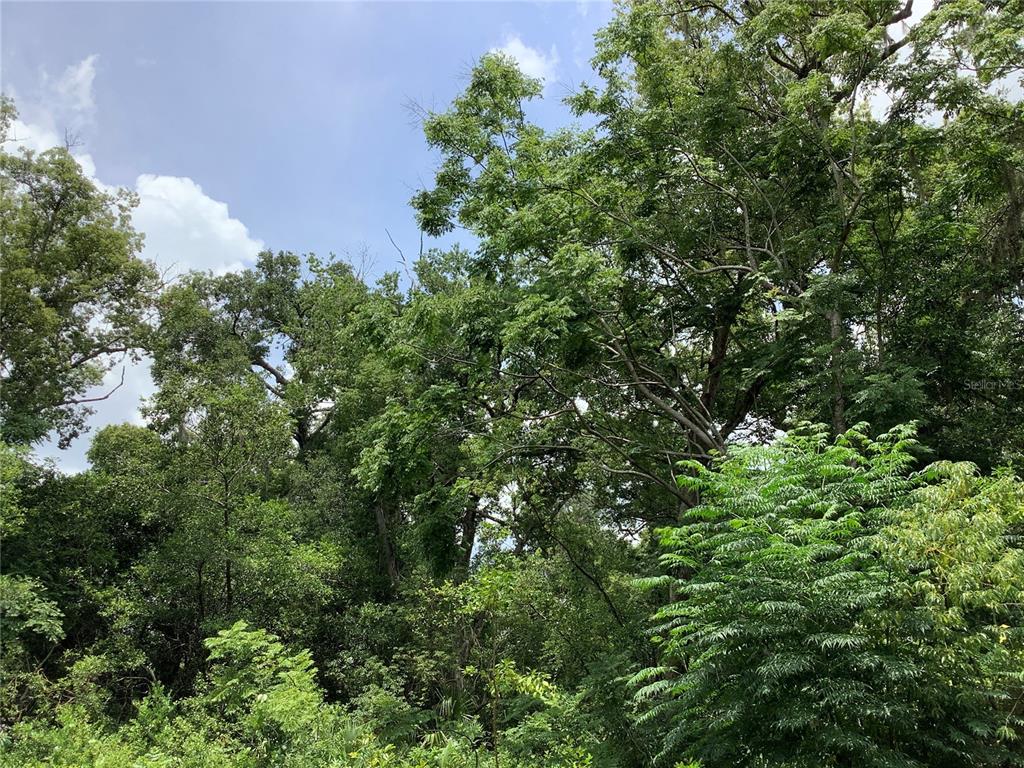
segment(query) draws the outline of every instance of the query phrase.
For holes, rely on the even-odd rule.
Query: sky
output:
[[[608,21],[614,9],[608,2],[171,2],[4,2],[0,6],[0,88],[15,101],[21,116],[13,131],[21,146],[41,150],[73,138],[80,165],[100,185],[135,189],[140,201],[132,222],[146,236],[143,254],[171,276],[192,269],[220,272],[246,268],[263,248],[338,255],[362,266],[371,277],[399,267],[400,258],[388,235],[410,256],[418,252],[421,240],[408,200],[429,182],[437,159],[425,144],[414,107],[441,110],[464,88],[472,64],[491,49],[512,55],[526,73],[544,79],[544,98],[532,106],[530,118],[549,128],[571,120],[561,99],[592,77],[593,33]],[[153,390],[147,363],[126,366],[124,385],[97,406],[90,432],[62,451],[47,442],[36,451],[70,473],[86,468],[89,436],[106,423],[141,422],[137,405]],[[95,393],[108,392],[121,378],[120,364]]]

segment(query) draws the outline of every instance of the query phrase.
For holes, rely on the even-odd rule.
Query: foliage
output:
[[[1014,534],[1024,516],[1024,484],[1008,475],[982,479],[971,465],[939,463],[907,478],[913,443],[902,429],[873,440],[853,429],[829,445],[824,434],[795,434],[773,447],[738,449],[713,472],[697,466],[683,481],[700,493],[702,503],[687,512],[683,525],[662,531],[663,559],[675,597],[656,613],[662,663],[637,674],[638,700],[657,702],[644,716],[669,722],[663,755],[683,754],[705,765],[872,765],[1017,765],[1024,721],[1013,707],[1021,693],[1024,629],[1020,607],[1022,551]]]
[[[13,104],[5,98],[0,103],[0,266],[4,286],[0,298],[0,436],[9,443],[33,443],[55,429],[64,445],[80,432],[90,399],[83,394],[90,387],[100,383],[116,358],[132,354],[143,344],[146,311],[157,286],[154,267],[138,258],[142,238],[130,226],[130,212],[136,201],[124,190],[111,194],[101,190],[85,173],[68,150],[57,148],[39,154],[23,149],[16,153],[7,153],[8,128],[15,115]]]
[[[44,759],[48,765],[72,767],[139,766],[220,766],[238,768],[336,766],[340,768],[441,768],[476,765],[482,759],[475,748],[457,738],[443,739],[436,745],[415,747],[400,755],[391,745],[381,745],[356,717],[324,702],[308,652],[291,653],[272,635],[239,622],[208,640],[211,666],[209,683],[196,695],[176,703],[158,686],[139,704],[133,720],[117,729],[107,728],[74,703],[59,707],[52,725],[37,720],[18,724],[12,733],[0,737],[0,765],[28,765]],[[566,744],[555,748],[556,761],[542,764],[580,768],[591,764],[584,750]],[[507,764],[524,768],[540,764],[513,758]]]
[[[0,764],[87,766],[448,766],[637,768],[654,764],[781,766],[1020,765],[1022,758],[1021,544],[1024,346],[1024,111],[999,88],[1021,73],[1024,13],[1018,0],[944,0],[911,24],[912,1],[637,2],[622,5],[597,37],[593,79],[565,100],[579,124],[547,130],[532,119],[543,88],[500,53],[484,56],[448,109],[422,114],[426,141],[440,159],[433,183],[411,201],[426,235],[466,229],[475,246],[431,249],[374,283],[344,261],[266,250],[251,267],[225,274],[189,273],[161,286],[130,224],[132,196],[99,188],[67,150],[0,152],[0,547]],[[48,435],[69,442],[121,356],[149,355],[156,391],[143,403],[141,424],[107,426],[92,438],[88,470],[72,475],[32,458],[30,447]],[[7,100],[0,107],[0,139],[16,115]]]

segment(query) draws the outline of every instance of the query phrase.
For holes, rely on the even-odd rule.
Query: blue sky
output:
[[[531,118],[551,127],[569,119],[560,98],[591,77],[593,33],[611,17],[612,5],[604,2],[317,3],[209,2],[26,3],[4,2],[0,11],[0,82],[22,112],[16,131],[24,146],[41,149],[74,133],[81,164],[102,185],[134,187],[142,199],[134,223],[148,236],[145,254],[166,269],[235,269],[246,265],[262,247],[368,259],[371,275],[397,267],[387,229],[409,256],[418,250],[419,236],[408,201],[416,189],[429,183],[435,159],[425,144],[410,105],[441,109],[459,92],[473,63],[490,49],[504,49],[519,60],[524,71],[545,78],[545,99],[532,108]],[[137,418],[136,404],[151,388],[145,365],[128,369],[125,387],[99,406],[94,426]],[[45,445],[40,451],[71,471],[84,468],[85,437],[64,453]]]

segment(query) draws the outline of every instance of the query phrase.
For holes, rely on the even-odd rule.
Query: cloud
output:
[[[509,34],[501,47],[492,48],[490,52],[502,53],[514,59],[523,73],[531,77],[539,79],[548,84],[554,79],[560,59],[556,47],[552,46],[549,53],[545,54],[542,50],[530,47],[516,34]]]
[[[14,120],[11,126],[8,138],[11,146],[6,149],[19,148],[24,148],[34,152],[40,152],[64,143],[52,126],[26,122],[19,118]]]
[[[96,75],[96,62],[99,54],[92,54],[76,64],[70,65],[52,85],[52,91],[57,97],[59,102],[65,109],[91,118],[95,110],[95,101],[93,87]]]
[[[934,0],[922,0],[913,4],[911,14],[907,19],[887,26],[886,33],[892,41],[902,41],[913,27],[917,25],[929,11],[933,9]],[[884,120],[893,102],[892,94],[881,86],[875,86],[866,93],[865,98],[870,112],[875,119]],[[896,55],[900,61],[906,61],[909,54],[909,49],[905,47]]]
[[[95,163],[91,155],[76,145],[78,131],[93,124],[95,117],[94,85],[98,55],[92,54],[76,64],[69,65],[59,77],[51,78],[45,71],[41,72],[37,98],[22,100],[13,89],[9,89],[19,110],[19,118],[13,121],[9,135],[12,146],[25,148],[35,152],[41,152],[56,146],[70,145],[73,154],[87,176],[97,183]]]
[[[902,40],[935,6],[934,0],[923,0],[914,3],[911,15],[906,20],[887,26],[886,31],[892,41]],[[989,84],[986,90],[989,94],[997,95],[1013,103],[1020,103],[1024,98],[1024,78],[1017,74],[1009,74]],[[882,87],[877,85],[866,92],[864,99],[872,116],[879,120],[885,120],[893,103],[893,95]],[[932,110],[921,116],[920,120],[922,124],[934,127],[941,125],[944,117],[939,110]],[[897,55],[899,62],[906,62],[909,57],[909,49],[905,46]],[[971,70],[961,69],[959,74],[968,78],[974,74]]]
[[[8,151],[22,148],[38,153],[59,146],[66,146],[68,135],[60,136],[54,127],[43,124],[26,122],[19,118],[13,121],[9,133],[8,140],[10,144]],[[72,144],[70,148],[73,156],[86,176],[102,188],[110,189],[96,178],[96,166],[93,157]]]
[[[200,185],[190,178],[144,174],[137,178],[136,189],[140,201],[132,216],[135,229],[145,234],[144,256],[172,273],[180,273],[190,270],[210,270],[219,274],[245,268],[264,247],[264,242],[251,237],[247,228],[240,220],[231,217],[226,203],[215,200],[204,193]]]
[[[136,180],[135,189],[140,203],[133,214],[133,225],[146,236],[143,256],[154,261],[161,269],[173,274],[193,270],[209,270],[220,273],[243,268],[253,261],[264,245],[262,241],[252,238],[243,222],[230,216],[227,204],[209,197],[197,182],[187,177],[142,174]],[[67,67],[56,79],[42,72],[35,99],[24,99],[13,93],[21,116],[13,123],[10,135],[16,146],[38,152],[66,144],[65,128],[71,130],[94,121],[96,116],[95,87],[98,55],[93,54]],[[99,176],[94,158],[79,145],[71,149],[86,175],[102,188],[112,190]]]
[[[265,246],[261,240],[252,237],[246,225],[230,215],[228,205],[207,195],[195,180],[185,177],[146,174],[138,175],[134,187],[140,201],[131,218],[135,229],[145,235],[142,257],[153,261],[167,277],[193,270],[209,270],[219,274],[245,268]],[[97,113],[94,91],[97,56],[92,55],[68,67],[56,80],[43,73],[36,98],[26,100],[12,93],[22,117],[14,121],[10,135],[19,146],[38,152],[65,144],[64,128],[74,129],[94,122]],[[91,397],[110,396],[92,405],[95,412],[88,420],[91,435],[106,425],[127,422],[143,424],[139,409],[140,401],[155,391],[148,360],[135,361],[120,360],[106,375],[103,383],[85,395]],[[36,450],[39,457],[52,459],[65,472],[79,472],[87,467],[86,453],[91,437],[87,435],[75,440],[67,450],[59,450],[54,442],[45,442]],[[113,189],[98,177],[95,160],[79,146],[71,148],[84,173],[103,189]]]
[[[56,79],[44,70],[40,73],[33,98],[25,99],[7,85],[4,90],[13,97],[18,107],[21,119],[16,125],[30,149],[38,150],[65,143],[65,136],[94,125],[96,112],[96,102],[94,88],[97,71],[98,54],[92,54],[79,62],[69,65]]]
[[[992,82],[988,90],[990,93],[997,94],[1011,103],[1018,104],[1024,101],[1024,75],[1019,74],[1009,74]]]

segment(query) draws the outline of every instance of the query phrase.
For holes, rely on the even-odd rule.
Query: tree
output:
[[[566,100],[581,124],[543,130],[531,118],[544,89],[501,54],[485,55],[449,109],[423,115],[427,141],[441,159],[433,185],[412,201],[426,234],[466,228],[476,245],[422,251],[411,268],[370,283],[347,263],[282,251],[261,253],[251,268],[227,274],[190,273],[161,288],[149,328],[147,271],[128,221],[130,200],[98,191],[65,151],[3,155],[2,418],[8,439],[29,444],[55,427],[69,440],[81,423],[86,388],[120,355],[144,342],[158,389],[145,405],[146,426],[109,426],[94,437],[88,470],[72,476],[28,459],[28,446],[0,446],[3,765],[391,766],[633,768],[661,764],[716,766],[1007,766],[1024,764],[1023,488],[1013,473],[1024,445],[1024,307],[1022,107],[996,90],[1024,61],[1021,0],[940,0],[913,25],[914,0],[724,0],[700,4],[641,0],[622,6],[597,38],[596,80]]]
[[[533,417],[550,425],[543,442],[582,451],[610,479],[609,498],[637,498],[631,507],[654,523],[666,521],[694,500],[674,483],[674,464],[687,457],[706,462],[733,441],[760,441],[797,420],[825,421],[839,435],[854,418],[886,426],[919,418],[924,436],[958,434],[935,442],[945,457],[964,458],[969,443],[987,466],[1015,455],[1015,429],[976,429],[1016,410],[1011,383],[1021,377],[1021,245],[1019,239],[1020,107],[985,90],[985,84],[1020,67],[1019,47],[1005,42],[1021,29],[1010,4],[994,4],[974,14],[945,3],[899,41],[889,35],[913,10],[911,5],[775,2],[689,5],[645,1],[622,11],[599,36],[595,65],[603,86],[584,87],[567,101],[592,128],[545,132],[529,121],[529,103],[541,89],[501,56],[485,57],[449,111],[425,115],[425,134],[443,157],[433,186],[413,199],[423,228],[435,235],[460,224],[481,240],[470,270],[488,276],[508,292],[501,324],[502,376],[532,381],[549,392]],[[885,116],[863,109],[864,97],[875,90],[892,91],[897,101]],[[984,74],[975,78],[958,75],[952,50]],[[923,116],[935,108],[949,115],[944,125],[925,125]],[[956,331],[966,322],[975,328],[970,341]],[[999,381],[986,393],[970,384]],[[993,352],[971,355],[963,343]]]
[[[340,262],[323,263],[310,256],[304,275],[300,259],[292,253],[261,252],[254,268],[220,276],[192,272],[161,296],[159,329],[153,336],[154,376],[158,383],[175,381],[174,386],[216,387],[246,379],[260,383],[271,398],[286,405],[294,424],[293,431],[301,451],[309,447],[330,422],[339,396],[350,383],[353,371],[337,363],[342,359],[357,360],[362,342],[355,319],[368,297],[368,289],[347,264]]]
[[[15,115],[13,104],[5,99],[0,105],[0,265],[3,283],[0,301],[0,433],[6,442],[31,444],[55,430],[63,447],[82,430],[89,403],[110,395],[86,396],[118,359],[135,355],[144,342],[146,314],[158,284],[154,267],[137,256],[143,240],[131,227],[130,216],[136,200],[124,189],[108,194],[87,177],[68,149],[57,148],[38,154],[29,151],[7,152],[8,128]]]
[[[662,531],[666,575],[651,582],[670,585],[670,599],[655,616],[663,661],[635,676],[640,700],[655,703],[643,717],[665,722],[662,758],[685,757],[706,766],[933,765],[968,766],[1020,764],[1023,719],[1014,704],[1024,690],[1020,673],[1024,642],[1022,551],[1014,534],[1024,515],[1024,485],[1010,475],[981,479],[973,466],[941,463],[908,477],[913,442],[907,429],[899,429],[873,440],[852,429],[831,444],[823,433],[793,434],[772,447],[737,450],[711,471],[692,463],[684,482],[701,495],[701,504],[687,512],[683,525]]]
[[[31,610],[41,610],[49,605],[51,623],[30,621],[39,629],[21,639],[26,665],[35,677],[17,703],[8,710],[11,717],[48,709],[52,681],[66,675],[79,659],[103,644],[122,667],[113,666],[118,673],[138,664],[138,651],[112,633],[118,607],[114,595],[128,573],[158,539],[159,484],[156,479],[167,453],[156,434],[143,428],[123,425],[104,428],[96,435],[89,452],[92,468],[71,476],[56,471],[52,465],[38,466],[13,449],[4,448],[4,466],[12,472],[3,476],[4,524],[0,529],[3,571],[0,582],[13,585],[7,600],[14,601],[4,608],[4,645],[15,614],[26,616],[27,597],[30,592],[38,597]],[[137,685],[110,681],[111,698],[127,709]],[[17,679],[15,657],[8,658],[11,683]]]
[[[295,452],[291,421],[283,405],[270,401],[263,386],[252,380],[215,389],[162,392],[158,402],[180,403],[183,396],[189,400],[188,420],[178,423],[161,466],[154,467],[148,480],[155,494],[153,521],[161,532],[123,585],[116,621],[121,632],[133,634],[152,660],[158,679],[178,688],[189,689],[202,663],[202,641],[209,631],[245,615],[266,626],[302,632],[303,621],[290,613],[299,606],[311,607],[323,601],[329,590],[324,581],[338,566],[332,546],[304,535],[297,513],[286,501],[287,473]],[[153,413],[154,421],[163,422],[167,414]]]
[[[0,573],[0,666],[5,672],[0,688],[1,722],[6,725],[26,708],[24,699],[31,699],[26,690],[45,688],[34,671],[32,661],[40,643],[50,648],[64,637],[61,611],[38,579],[24,573],[10,573],[5,561],[4,573]],[[27,517],[19,485],[31,476],[34,469],[18,451],[0,442],[0,550],[6,558],[10,540],[23,531]]]

